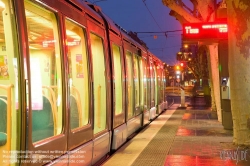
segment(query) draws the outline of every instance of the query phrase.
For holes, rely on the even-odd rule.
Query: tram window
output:
[[[70,128],[72,129],[84,126],[84,125],[88,124],[89,120],[89,90],[88,81],[89,83],[88,76],[88,64],[89,62],[87,56],[85,30],[78,25],[66,19],[66,32],[67,38],[68,54],[67,52],[68,58],[70,72],[69,70],[70,93]]]
[[[153,84],[152,82],[153,90],[153,95],[152,93],[154,101],[154,106],[156,106],[157,102],[156,93],[157,95],[157,91],[156,82],[157,84],[156,79],[157,76],[155,70],[155,66],[153,63],[152,70],[153,75],[152,78]]]
[[[18,66],[18,62],[19,56],[17,43],[16,38],[16,34],[15,29],[16,25],[14,23],[15,19],[13,16],[13,10],[11,10],[11,1],[5,0],[0,0],[0,159],[2,159],[2,152],[5,151],[17,150],[17,144],[19,141],[19,136],[17,133],[17,127],[18,125],[16,120],[19,118],[17,116],[20,111],[19,109],[20,107],[18,101],[18,93],[19,89],[18,79],[18,75],[20,67]],[[4,160],[0,160],[0,165],[10,165]]]
[[[146,70],[147,72],[146,65],[146,59],[140,57],[139,60],[139,65],[141,74],[140,75],[141,94],[140,103],[143,108],[143,109],[147,109],[147,104],[146,106],[147,100],[147,75],[145,74],[147,74]]]
[[[151,105],[151,72],[150,68],[151,68],[149,63],[148,62],[146,63],[147,69],[146,67],[147,72],[147,76],[146,74],[147,80],[147,90],[148,88],[147,93],[147,108],[150,109]]]
[[[135,103],[135,107],[138,108],[140,105],[139,97],[140,95],[139,78],[140,80],[139,73],[140,75],[139,71],[139,67],[138,56],[139,55],[135,54],[133,56],[134,63],[133,61],[134,67],[133,75],[134,83],[134,93],[135,99],[134,97],[135,101],[134,99]],[[136,113],[136,114],[140,113],[140,109],[138,109]]]
[[[162,99],[162,89],[161,74],[161,67],[159,66],[157,66],[157,71],[158,75],[157,73],[158,77],[158,82],[157,80],[158,84],[157,82],[158,86],[158,103],[161,103]]]
[[[104,49],[103,40],[98,36],[92,33],[90,35],[91,43],[91,47],[93,63],[93,76],[94,96],[94,134],[95,134],[102,131],[107,128],[106,123],[106,110],[107,112],[106,105],[106,97],[107,99],[106,92],[106,82],[105,75],[106,77],[105,70],[105,66]]]
[[[133,94],[134,89],[133,78],[133,60],[132,53],[128,51],[126,51],[126,71],[127,79],[126,77],[127,81],[127,103],[128,101],[127,106],[127,114],[128,118],[130,118],[134,116],[133,99],[134,99]]]
[[[160,65],[158,71],[159,74],[158,75],[159,89],[159,96],[158,94],[159,98],[159,102],[162,102],[163,100],[163,83],[162,79],[163,81],[162,74],[162,70]]]
[[[150,86],[151,90],[151,107],[154,107],[155,105],[154,106],[155,102],[155,73],[153,64],[151,62],[150,69],[151,77],[150,75],[151,82]]]
[[[121,114],[122,112],[122,79],[122,75],[121,60],[121,56],[120,47],[114,44],[112,46],[113,56],[113,60],[114,72],[113,77],[115,85],[115,115]]]
[[[26,20],[28,31],[29,48],[30,60],[30,68],[31,78],[30,82],[31,86],[32,120],[31,125],[32,123],[32,141],[35,142],[60,134],[62,130],[62,90],[61,63],[58,32],[57,22],[55,14],[42,7],[35,5],[28,1],[25,1],[25,8]]]
[[[154,74],[154,78],[152,79],[154,79],[154,83],[155,89],[154,88],[155,95],[155,99],[154,97],[155,101],[155,107],[158,103],[158,91],[159,89],[158,84],[158,79],[157,81],[158,76],[157,71],[157,67],[155,64],[153,68],[154,72],[153,70]]]
[[[167,82],[166,83],[166,78],[165,73],[166,75],[165,71],[166,73],[165,69],[166,71],[167,69],[166,70],[164,66],[163,71],[163,79],[162,77],[163,84],[163,88],[162,86],[163,90],[162,88],[163,92],[163,101],[167,100],[166,99],[166,95],[168,94],[165,93],[165,89]]]

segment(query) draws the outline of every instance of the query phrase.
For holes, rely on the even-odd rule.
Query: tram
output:
[[[127,141],[129,137],[144,126],[148,124],[168,106],[164,89],[166,83],[164,63],[154,55],[141,43],[132,38],[128,33],[118,26],[102,12],[100,8],[82,0],[0,0],[0,141],[0,165],[57,165],[96,165]]]

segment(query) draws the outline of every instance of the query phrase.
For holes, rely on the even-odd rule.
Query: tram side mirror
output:
[[[229,77],[222,77],[221,80],[221,93],[222,99],[230,99],[230,86]]]

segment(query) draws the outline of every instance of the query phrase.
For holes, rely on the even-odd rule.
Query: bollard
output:
[[[181,106],[179,107],[185,107],[185,92],[183,87],[179,88],[181,89]]]

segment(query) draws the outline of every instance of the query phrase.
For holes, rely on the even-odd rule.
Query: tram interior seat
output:
[[[43,106],[42,110],[32,110],[32,138],[33,142],[36,142],[46,138],[50,137],[54,135],[54,126],[52,104],[48,98],[44,96],[43,97]]]
[[[5,99],[7,102],[7,96],[0,96],[0,98]]]
[[[78,106],[76,98],[72,95],[70,95],[70,127],[71,129],[78,128],[79,126],[79,119]]]
[[[7,140],[7,133],[6,135],[7,129],[7,102],[6,100],[2,98],[2,95],[0,98],[0,116],[1,114],[0,119],[0,146],[2,146],[6,144]],[[7,100],[7,97],[6,98]]]

